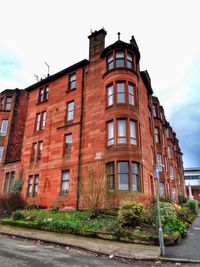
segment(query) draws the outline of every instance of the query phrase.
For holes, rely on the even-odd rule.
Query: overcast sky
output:
[[[36,82],[34,74],[44,78],[47,73],[47,69],[44,60],[50,65],[50,74],[57,72],[83,59],[88,57],[88,36],[91,30],[95,31],[104,27],[107,32],[106,41],[106,47],[117,40],[117,32],[121,32],[121,40],[128,42],[134,34],[141,53],[140,70],[147,69],[150,75],[154,92],[164,107],[167,119],[171,124],[176,132],[179,140],[181,149],[184,154],[184,167],[191,167],[200,166],[200,39],[199,34],[200,18],[199,11],[200,2],[196,0],[150,0],[126,0],[122,1],[116,0],[33,0],[0,0],[0,90],[17,88],[24,88]]]

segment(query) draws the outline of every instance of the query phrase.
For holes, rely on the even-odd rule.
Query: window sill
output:
[[[9,110],[1,109],[0,112],[10,112],[11,110],[12,109]]]
[[[64,193],[60,193],[60,196],[68,196],[68,192]]]
[[[109,69],[111,70],[106,70],[102,77],[103,78],[104,78],[109,74],[115,71],[119,71],[122,70],[130,72],[134,74],[138,77],[138,74],[136,70],[125,67],[116,67],[118,68]]]
[[[76,86],[75,88],[69,89],[69,88],[65,91],[66,93],[67,94],[76,90]]]
[[[39,105],[44,103],[48,101],[48,99],[41,101],[39,101],[35,104],[38,105]]]
[[[42,130],[34,131],[34,135],[38,135],[42,133],[42,131],[43,133],[45,129],[40,129]]]

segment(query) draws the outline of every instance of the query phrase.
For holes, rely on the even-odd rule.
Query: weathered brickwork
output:
[[[160,105],[158,99],[152,96],[153,92],[149,75],[147,71],[140,71],[139,63],[140,57],[139,49],[133,36],[129,44],[120,40],[105,48],[105,39],[106,33],[104,29],[92,33],[89,37],[89,60],[84,60],[45,79],[21,91],[11,90],[7,93],[13,94],[11,111],[0,111],[0,121],[9,119],[6,136],[0,138],[0,143],[4,148],[1,164],[1,192],[5,191],[5,177],[7,172],[15,172],[15,180],[22,176],[24,181],[22,195],[30,202],[36,202],[41,206],[49,207],[55,205],[65,208],[71,209],[87,207],[87,202],[83,195],[84,184],[89,184],[89,179],[93,179],[96,187],[106,177],[107,192],[106,205],[110,207],[116,207],[121,199],[130,197],[136,194],[150,199],[155,195],[154,172],[154,165],[159,163],[156,155],[160,153],[162,164],[160,174],[160,194],[164,197],[169,197],[178,202],[178,194],[184,192],[182,156],[176,136],[165,118],[163,109]],[[155,139],[155,126],[159,132],[159,143]],[[172,156],[168,158],[167,146],[170,146]],[[170,174],[170,166],[173,166],[173,178]],[[92,194],[90,186],[86,188],[88,194]],[[155,117],[153,108],[156,104],[157,114]],[[168,138],[166,134],[167,128],[169,132]],[[3,97],[6,91],[0,95]]]

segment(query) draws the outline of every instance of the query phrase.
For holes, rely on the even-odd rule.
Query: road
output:
[[[81,251],[70,248],[55,246],[48,244],[26,240],[18,239],[0,235],[0,267],[46,267],[44,266],[53,267],[75,267],[79,266],[90,267],[96,266],[121,267],[133,266],[138,267],[142,267],[146,266],[150,267],[159,267],[178,266],[185,267],[198,266],[200,265],[184,264],[178,265],[175,263],[161,263],[160,261],[154,262],[135,261],[123,263],[114,259],[109,259],[108,257],[96,256],[96,255]]]

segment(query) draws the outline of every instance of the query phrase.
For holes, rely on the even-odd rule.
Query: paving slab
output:
[[[199,248],[200,244],[200,215],[198,215],[196,219],[194,221],[191,227],[189,228],[187,237],[186,238],[181,240],[180,244],[172,247],[166,247],[165,250],[166,253],[165,258],[182,259],[182,261],[200,262],[200,252]]]
[[[45,242],[61,245],[63,245],[67,247],[71,247],[83,249],[93,252],[108,255],[112,255],[118,257],[133,259],[139,259],[150,260],[158,259],[160,255],[160,248],[157,246],[145,245],[129,243],[113,241],[105,240],[101,239],[91,238],[81,236],[68,234],[63,234],[46,231],[36,230],[18,227],[2,225],[0,223],[0,233],[3,234],[35,240],[39,240]]]

